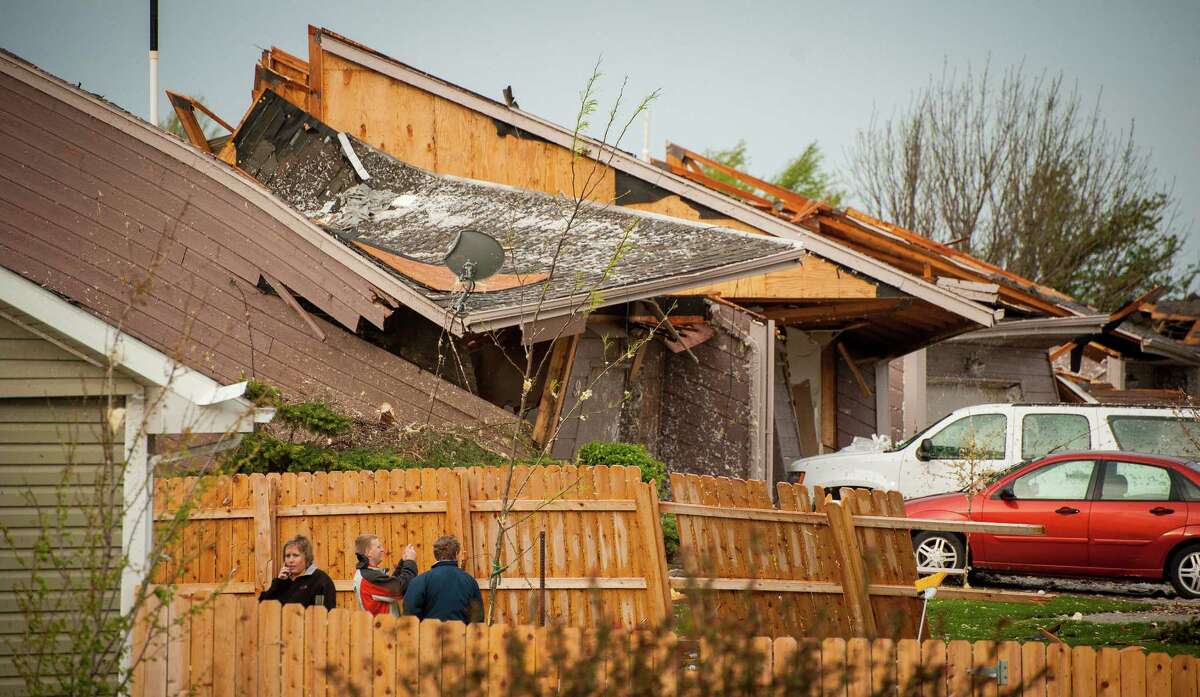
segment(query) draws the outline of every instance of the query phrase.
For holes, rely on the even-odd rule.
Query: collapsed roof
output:
[[[431,174],[334,130],[268,89],[262,94],[233,137],[236,164],[337,239],[365,255],[414,290],[455,317],[456,330],[479,331],[581,312],[585,308],[645,298],[707,283],[770,271],[797,263],[805,252],[799,243],[632,210],[586,202],[484,182]],[[462,230],[480,231],[500,241],[507,253],[498,282],[482,284],[466,293],[441,264],[449,245]]]

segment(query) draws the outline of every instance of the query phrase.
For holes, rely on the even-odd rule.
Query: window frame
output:
[[[1107,503],[1185,503],[1188,501],[1183,498],[1182,489],[1178,481],[1179,474],[1170,467],[1161,464],[1107,458],[1102,462],[1103,468],[1102,477],[1095,482],[1092,501]],[[1115,467],[1119,464],[1136,465],[1163,470],[1167,472],[1170,484],[1168,499],[1105,499],[1101,497],[1103,489],[1103,480],[1107,477],[1110,470],[1115,472]]]
[[[1103,418],[1118,450],[1126,452],[1155,452],[1153,451],[1138,451],[1125,446],[1122,442],[1114,423],[1125,420],[1169,422],[1182,423],[1193,422],[1193,420],[1185,417],[1123,413],[1110,414]],[[1197,454],[1185,454],[1183,455],[1172,455],[1183,459],[1198,458]],[[1170,455],[1170,453],[1155,453],[1162,455]]]
[[[1087,415],[1072,412],[1056,411],[1049,412],[1045,411],[1031,411],[1023,414],[1020,419],[1021,435],[1021,444],[1020,451],[1022,460],[1031,460],[1043,458],[1060,452],[1081,451],[1092,450],[1095,442],[1093,435],[1094,430],[1091,420]],[[1067,450],[1053,450],[1045,453],[1029,455],[1025,453],[1026,440],[1025,435],[1025,421],[1031,417],[1047,417],[1045,416],[1066,417],[1083,420],[1085,426],[1084,433],[1088,439],[1084,448],[1071,448]]]
[[[1002,461],[1007,458],[1007,449],[1009,445],[1009,437],[1008,426],[1010,415],[1000,412],[988,412],[976,414],[968,414],[949,422],[935,433],[922,440],[929,440],[932,447],[932,441],[948,429],[965,420],[987,417],[998,417],[1003,420],[1003,435],[1001,443],[1002,447],[998,457],[981,458],[981,461],[989,462]],[[951,461],[964,459],[961,454],[948,457],[938,457],[931,453],[928,458],[932,461]]]
[[[1043,464],[1028,470],[1023,473],[1014,475],[1008,482],[998,488],[990,498],[994,500],[1003,500],[1001,493],[1006,490],[1012,491],[1017,480],[1035,473],[1047,468],[1061,465],[1072,462],[1081,462],[1085,461],[1093,463],[1093,468],[1083,498],[1078,499],[1052,498],[1025,498],[1017,497],[1013,500],[1018,502],[1023,501],[1092,501],[1100,481],[1098,473],[1101,471],[1104,461],[1098,458],[1069,458]]]

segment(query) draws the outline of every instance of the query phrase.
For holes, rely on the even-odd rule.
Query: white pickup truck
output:
[[[788,468],[790,481],[833,489],[846,486],[900,491],[905,499],[962,489],[971,475],[1002,469],[1048,453],[1072,450],[1123,450],[1200,459],[1200,414],[1190,408],[1055,404],[1051,405],[989,404],[958,409],[892,449],[858,449],[794,460]]]

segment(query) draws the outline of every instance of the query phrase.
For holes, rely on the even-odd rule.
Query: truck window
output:
[[[1112,415],[1107,419],[1119,448],[1123,450],[1190,458],[1200,457],[1200,421],[1188,416],[1175,417],[1131,415]]]
[[[948,425],[931,438],[932,446],[929,455],[935,459],[963,459],[996,460],[1004,459],[1006,451],[1007,417],[1001,414],[983,414],[964,417]]]
[[[1051,453],[1075,450],[1087,450],[1091,448],[1090,427],[1087,417],[1077,414],[1044,413],[1046,414],[1028,414],[1022,418],[1022,458],[1027,460],[1037,458]]]

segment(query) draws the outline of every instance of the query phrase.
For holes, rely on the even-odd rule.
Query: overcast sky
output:
[[[651,153],[661,157],[666,139],[697,150],[729,146],[746,138],[754,174],[772,174],[809,141],[817,140],[835,171],[842,169],[857,130],[867,125],[873,113],[887,116],[907,106],[912,95],[946,64],[960,68],[990,60],[995,69],[1024,63],[1028,71],[1061,71],[1090,97],[1103,88],[1102,112],[1114,128],[1136,123],[1136,141],[1149,150],[1165,187],[1173,184],[1190,237],[1187,261],[1200,259],[1200,0],[1149,2],[795,2],[719,3],[610,0],[604,3],[542,2],[390,2],[160,0],[160,86],[199,96],[227,121],[236,122],[247,107],[254,65],[261,48],[275,45],[306,58],[306,25],[324,26],[438,76],[494,98],[510,83],[523,109],[564,124],[573,122],[579,91],[597,58],[602,56],[608,97],[625,75],[633,96],[663,90],[652,111]],[[63,78],[102,95],[143,118],[148,114],[147,79],[148,1],[5,0],[0,15],[0,45]],[[643,145],[640,126],[622,146],[638,153]],[[160,115],[170,109],[161,98]]]

